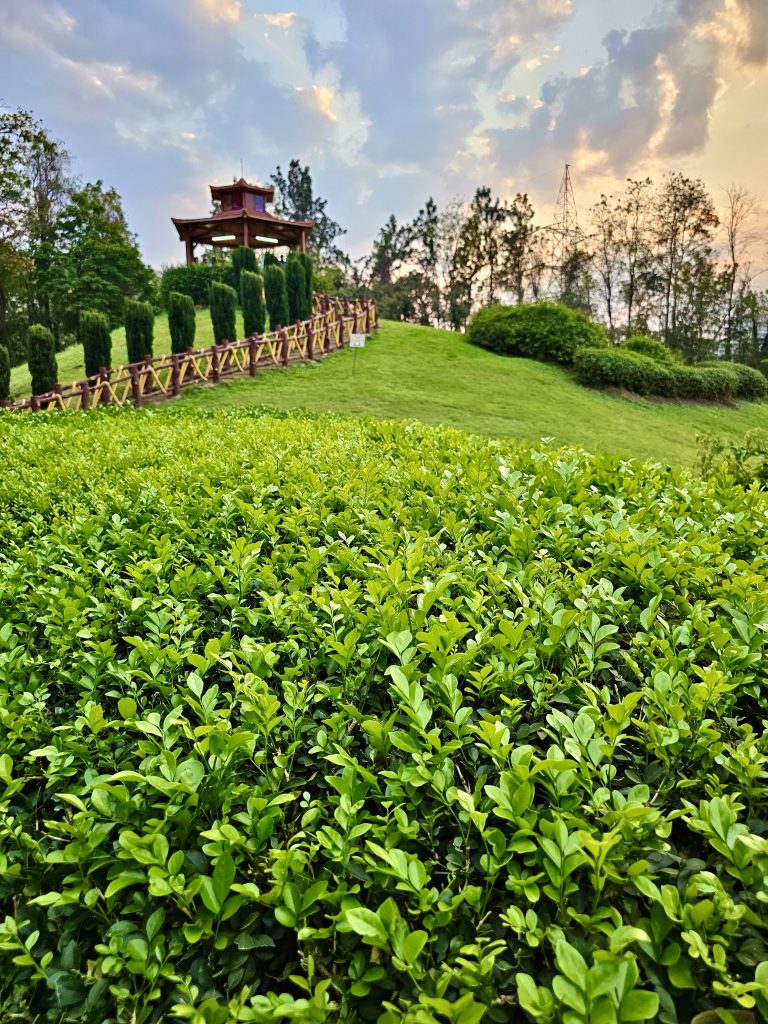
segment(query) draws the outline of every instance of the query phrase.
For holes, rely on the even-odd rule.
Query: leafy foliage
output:
[[[300,253],[298,255],[304,269],[305,278],[306,300],[306,317],[311,316],[313,311],[314,283],[314,274],[312,258],[309,253]]]
[[[651,336],[645,335],[632,335],[622,345],[623,350],[640,354],[661,363],[672,364],[679,362],[679,357],[661,341]]]
[[[422,427],[251,414],[207,416],[177,410],[9,420],[0,489],[0,566],[4,597],[0,627],[0,890],[7,916],[0,926],[0,1017],[20,1020],[166,1022],[377,1021],[381,1024],[686,1021],[711,1006],[768,1011],[765,880],[768,869],[765,714],[768,595],[767,494],[734,483],[570,450],[529,449]]]
[[[755,484],[764,490],[768,490],[768,433],[764,430],[748,430],[741,442],[728,442],[722,439],[708,435],[702,435],[698,438],[699,448],[698,468],[703,476],[708,477],[718,473],[740,486],[747,487]]]
[[[475,314],[467,330],[467,341],[503,355],[524,357],[570,365],[578,349],[587,346],[595,346],[605,342],[604,330],[592,322],[580,311],[548,302],[541,302],[522,306],[489,306]]]
[[[111,336],[107,316],[100,312],[87,309],[80,314],[80,337],[83,345],[85,370],[87,375],[95,375],[102,369],[109,369],[111,365]]]
[[[0,344],[0,401],[7,401],[10,397],[11,367],[10,357],[8,349],[4,346]]]
[[[593,349],[585,348],[576,353],[574,364],[577,379],[587,386],[624,388],[637,394],[723,402],[737,398],[755,400],[768,394],[768,386],[760,373],[748,367],[728,363],[704,364],[695,367],[664,363],[640,353],[618,349]]]
[[[241,300],[245,334],[249,336],[254,333],[261,334],[265,331],[266,323],[266,308],[264,299],[263,280],[261,274],[249,271],[243,271],[240,282]]]
[[[168,267],[163,270],[159,286],[159,299],[162,307],[168,309],[172,291],[188,295],[197,307],[208,307],[210,299],[210,290],[213,283],[219,282],[234,286],[234,270],[231,262],[217,262],[215,263],[200,263]]]
[[[28,366],[32,381],[31,388],[33,396],[50,392],[58,381],[58,370],[56,360],[56,349],[55,340],[51,331],[42,325],[36,324],[30,326],[28,333]]]
[[[249,271],[254,272],[257,268],[257,259],[256,252],[249,247],[241,246],[233,250],[231,260],[233,281],[232,279],[231,284],[239,295],[240,291],[241,275],[243,271]]]
[[[196,330],[196,316],[195,307],[192,299],[189,295],[177,292],[171,292],[168,297],[168,322],[171,339],[171,351],[179,354],[194,346]]]
[[[288,258],[285,271],[286,285],[290,321],[294,322],[306,319],[308,315],[306,308],[306,279],[303,266],[298,258]]]
[[[154,312],[151,304],[128,299],[125,304],[125,311],[124,315],[127,353],[129,363],[140,362],[145,356],[153,354]]]
[[[234,289],[228,285],[217,282],[211,285],[210,296],[210,311],[215,343],[219,344],[225,340],[232,341],[236,340],[236,328],[237,294]]]
[[[336,241],[347,232],[327,212],[327,201],[316,195],[309,166],[302,166],[299,160],[293,159],[290,163],[286,174],[279,165],[270,177],[275,189],[275,213],[279,216],[298,221],[314,221],[314,226],[307,239],[310,249],[322,262],[333,264],[344,260],[344,256]]]
[[[279,326],[286,326],[291,322],[285,273],[281,265],[266,262],[265,256],[265,276],[264,283],[266,304],[269,316],[270,329],[275,329]]]

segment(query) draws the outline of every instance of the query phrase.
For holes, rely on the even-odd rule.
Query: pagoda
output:
[[[196,245],[202,244],[225,248],[248,247],[263,250],[285,245],[294,251],[306,252],[306,239],[314,227],[314,221],[295,221],[282,219],[267,211],[266,206],[274,202],[274,189],[248,183],[242,178],[230,185],[210,185],[211,196],[217,211],[209,216],[200,218],[172,218],[181,240],[185,242],[187,264],[195,262],[194,251]]]

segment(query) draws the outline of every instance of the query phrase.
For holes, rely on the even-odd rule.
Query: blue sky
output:
[[[768,0],[317,0],[142,0],[0,0],[0,102],[31,109],[72,152],[75,171],[86,180],[101,178],[118,189],[147,259],[155,265],[182,260],[182,251],[169,218],[207,213],[207,186],[240,175],[263,182],[278,163],[284,166],[294,157],[310,165],[318,192],[329,200],[329,212],[349,230],[345,243],[355,256],[368,250],[371,238],[390,213],[409,220],[430,194],[441,204],[487,183],[502,193],[530,192],[542,223],[549,220],[564,162],[571,162],[577,200],[583,209],[603,190],[619,187],[625,176],[659,176],[671,168],[704,178],[717,199],[726,185],[739,181],[768,201],[764,140],[768,138]]]

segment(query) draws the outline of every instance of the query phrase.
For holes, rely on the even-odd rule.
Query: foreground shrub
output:
[[[0,401],[8,401],[10,397],[11,368],[10,355],[8,349],[4,346],[0,345]]]
[[[676,364],[680,361],[678,356],[662,342],[654,337],[646,335],[632,335],[620,346],[623,351],[632,352],[646,356],[658,362],[669,364]]]
[[[171,338],[171,352],[176,353],[181,353],[194,346],[196,330],[196,312],[192,299],[187,295],[173,291],[168,298],[168,317],[169,331]]]
[[[141,361],[145,356],[153,354],[154,311],[151,304],[127,299],[125,305],[125,311],[124,315],[127,355],[129,364]]]
[[[579,311],[548,302],[516,306],[490,306],[477,312],[467,328],[467,340],[471,343],[503,355],[516,356],[570,365],[578,348],[589,346],[594,347],[605,344],[605,332]]]
[[[56,346],[55,339],[51,331],[43,325],[35,324],[29,326],[28,337],[28,366],[31,377],[31,395],[38,395],[50,392],[58,382],[58,368],[56,360]]]
[[[102,369],[111,369],[111,337],[108,320],[104,314],[97,311],[83,311],[80,315],[80,338],[83,345],[85,370],[88,376],[96,375]]]
[[[306,319],[308,315],[306,311],[306,280],[303,266],[298,257],[298,253],[287,260],[285,273],[286,277],[286,288],[290,321],[294,322]]]
[[[263,278],[259,273],[244,271],[241,276],[241,304],[243,312],[244,330],[246,336],[264,333],[266,325],[266,310],[263,289]]]
[[[703,477],[710,478],[718,473],[740,486],[749,487],[755,483],[763,490],[768,490],[768,431],[756,429],[747,432],[742,442],[732,442],[708,435],[700,435],[697,439],[699,450],[697,468]]]
[[[241,246],[233,250],[232,255],[232,263],[233,279],[231,283],[240,296],[241,275],[243,271],[248,271],[253,272],[257,270],[257,259],[256,252],[249,247]]]
[[[265,276],[264,283],[266,304],[269,316],[270,331],[280,326],[287,326],[290,322],[290,311],[288,301],[285,273],[281,267],[275,263],[265,264]]]
[[[332,418],[175,410],[7,419],[0,479],[0,694],[2,1017],[7,1021],[135,1022],[467,1022],[688,1021],[712,1004],[733,1011],[745,995],[766,1005],[765,876],[768,869],[768,752],[762,725],[768,715],[768,495],[732,482],[574,450],[531,449],[448,431]]]
[[[236,340],[236,329],[237,295],[232,287],[221,283],[215,283],[211,286],[210,299],[210,312],[213,328],[215,343],[220,345],[224,340],[231,341]]]

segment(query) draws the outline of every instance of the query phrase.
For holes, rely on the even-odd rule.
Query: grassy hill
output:
[[[468,345],[463,336],[446,331],[386,321],[364,350],[339,352],[317,364],[293,366],[287,371],[266,371],[254,380],[243,377],[218,386],[189,389],[181,398],[183,405],[201,409],[257,406],[337,412],[398,420],[417,420],[436,425],[446,425],[485,435],[533,441],[549,436],[557,444],[579,444],[587,448],[661,460],[669,464],[690,464],[696,457],[696,435],[709,432],[736,441],[750,428],[768,428],[768,404],[743,403],[737,408],[655,402],[609,396],[583,388],[559,367],[495,355]],[[84,375],[80,345],[58,354],[61,382],[76,379]],[[25,366],[13,369],[12,387],[15,397],[29,393],[29,375]],[[170,351],[166,317],[157,317],[155,335],[155,352]],[[198,313],[197,342],[201,347],[213,342],[209,315]],[[113,333],[113,365],[125,360],[124,334],[122,330]]]

